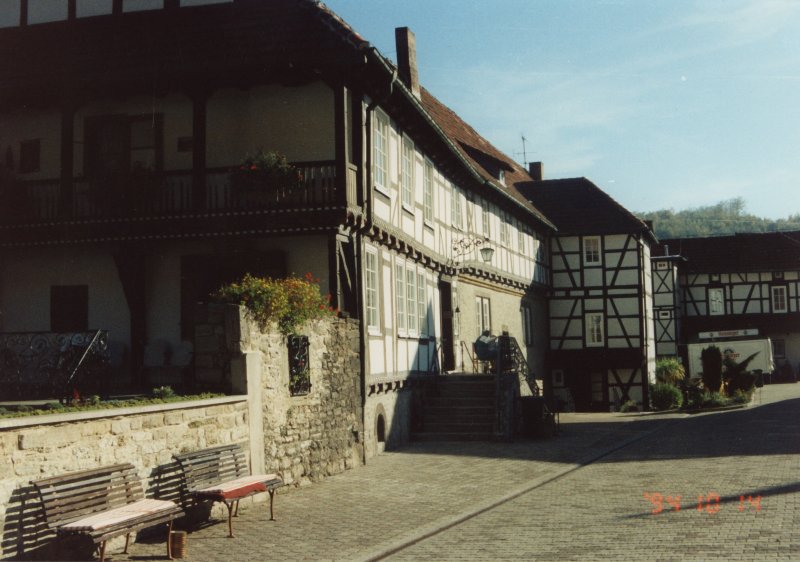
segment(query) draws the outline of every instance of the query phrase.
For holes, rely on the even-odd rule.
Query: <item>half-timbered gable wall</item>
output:
[[[668,259],[655,257],[652,260],[652,280],[656,355],[661,356],[677,356],[681,334],[680,330],[683,316],[681,291],[678,281],[678,262],[673,256]]]

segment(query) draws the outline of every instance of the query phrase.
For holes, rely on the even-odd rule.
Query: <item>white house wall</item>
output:
[[[130,345],[130,316],[127,303],[111,252],[102,253],[86,248],[43,248],[35,253],[25,250],[7,251],[0,264],[0,283],[4,300],[0,304],[0,329],[5,332],[50,331],[50,287],[60,285],[88,285],[88,328],[108,330],[110,342],[120,342],[126,346]]]
[[[333,160],[335,156],[334,93],[328,86],[321,82],[295,87],[286,87],[278,85],[261,86],[246,90],[225,89],[215,92],[207,102],[207,163],[209,167],[222,167],[234,165],[259,149],[281,151],[291,161]]]

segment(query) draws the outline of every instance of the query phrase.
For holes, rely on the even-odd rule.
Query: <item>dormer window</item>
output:
[[[505,185],[505,170],[501,169],[500,168],[497,175],[497,180],[498,178],[499,182]]]

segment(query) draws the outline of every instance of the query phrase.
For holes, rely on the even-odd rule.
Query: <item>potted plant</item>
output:
[[[285,155],[276,151],[265,151],[260,149],[253,154],[249,155],[231,173],[231,182],[234,198],[245,205],[272,202],[278,202],[286,198],[303,180],[301,171],[289,163]]]

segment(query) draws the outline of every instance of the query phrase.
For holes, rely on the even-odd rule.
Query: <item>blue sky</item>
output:
[[[546,178],[586,176],[632,211],[695,207],[742,196],[749,212],[774,219],[800,213],[800,30],[800,2],[792,0],[715,1],[565,0],[331,0],[325,3],[388,57],[395,61],[394,27],[409,26],[416,34],[420,82],[500,149],[522,162],[521,134],[525,134],[529,161],[543,161]]]

